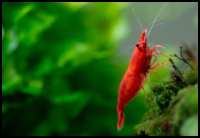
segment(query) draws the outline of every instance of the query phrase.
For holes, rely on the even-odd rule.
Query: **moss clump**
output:
[[[140,124],[136,125],[134,128],[134,134],[137,135],[161,136],[184,135],[198,135],[198,129],[196,129],[191,133],[190,129],[187,130],[188,124],[191,125],[191,123],[195,129],[196,124],[197,124],[194,120],[194,118],[198,121],[198,117],[193,117],[194,116],[198,115],[198,89],[197,85],[198,81],[198,71],[194,70],[187,66],[179,73],[175,72],[171,72],[171,81],[169,82],[158,83],[153,86],[151,94],[147,95],[147,99],[145,103],[148,109]],[[189,120],[193,116],[192,122]],[[188,119],[189,123],[186,123]]]

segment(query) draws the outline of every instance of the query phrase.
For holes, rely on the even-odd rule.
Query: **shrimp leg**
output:
[[[157,47],[161,48],[165,48],[163,46],[157,45],[155,46],[151,49],[149,53],[150,53],[150,55],[154,52],[156,52],[158,55],[158,53],[168,58],[169,58],[169,57],[156,49]]]
[[[168,67],[162,66],[165,65],[171,65],[173,64],[169,63],[160,62],[158,63],[149,69],[150,70],[152,70],[148,72],[148,76],[149,88],[150,86],[150,79],[149,75],[150,73],[154,73],[158,79],[162,82],[162,81],[157,74],[155,70],[156,68],[163,67],[161,68],[171,69]]]
[[[158,79],[162,82],[162,81],[157,74],[155,70],[150,71],[148,73],[148,77],[149,87],[150,89],[150,79],[149,75],[150,73],[154,73]]]
[[[156,57],[155,58],[154,61],[149,65],[152,66],[157,60],[158,54],[155,55],[151,54],[149,55],[147,55],[151,57],[152,56]]]
[[[144,85],[146,78],[146,76],[143,77],[145,77],[142,83],[142,85],[141,85],[144,92],[146,98],[147,98],[146,95],[143,85]]]
[[[173,64],[169,63],[160,62],[158,63],[149,69],[152,70],[160,67],[164,68],[169,69],[171,68],[163,66],[164,65],[171,65]]]

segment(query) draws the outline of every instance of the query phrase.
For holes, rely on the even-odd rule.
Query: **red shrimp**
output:
[[[159,67],[161,67],[169,69],[169,68],[162,65],[171,65],[171,63],[166,63],[160,62],[153,66],[152,66],[155,62],[156,61],[159,54],[161,54],[166,57],[169,58],[169,57],[165,55],[156,49],[157,48],[164,48],[163,46],[157,45],[150,50],[148,46],[147,45],[147,41],[146,34],[147,30],[145,28],[142,32],[141,36],[136,45],[135,44],[135,49],[133,53],[130,61],[129,66],[120,84],[118,95],[118,102],[117,106],[118,118],[118,122],[117,127],[119,131],[123,125],[124,121],[124,108],[127,103],[134,97],[137,95],[138,91],[142,88],[146,97],[145,91],[143,86],[146,79],[146,74],[148,74],[148,79],[150,73],[154,73],[160,81],[162,80],[157,76],[155,69]],[[152,29],[152,27],[161,11],[160,11],[153,23],[151,27]],[[152,56],[156,57],[155,58],[153,62],[151,63]],[[156,52],[155,56],[151,53]],[[166,3],[161,10],[162,10],[167,3]],[[150,79],[149,81],[149,88],[150,86]]]

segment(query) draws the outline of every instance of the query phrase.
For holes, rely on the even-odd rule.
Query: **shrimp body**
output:
[[[173,65],[170,63],[166,63],[160,62],[153,66],[152,66],[155,62],[156,61],[159,54],[160,54],[168,58],[170,58],[156,49],[157,48],[165,48],[162,46],[158,45],[154,46],[151,51],[147,45],[147,41],[146,34],[147,30],[145,28],[142,32],[141,36],[138,41],[129,63],[129,66],[126,72],[121,81],[118,94],[118,102],[117,107],[118,117],[118,121],[117,126],[119,131],[123,125],[124,121],[124,108],[127,103],[133,98],[137,95],[138,91],[142,88],[144,92],[145,96],[146,96],[143,86],[146,79],[146,74],[148,74],[148,78],[150,73],[154,73],[159,80],[161,81],[161,80],[157,75],[155,69],[159,67],[170,69],[169,68],[162,65]],[[153,22],[151,27],[147,35],[148,36],[154,24],[161,12],[167,4],[166,2],[163,7],[161,9]],[[155,58],[151,64],[151,60],[153,56],[155,57]],[[137,17],[137,16],[136,17],[141,27],[142,28],[143,28]],[[149,80],[149,88],[150,86],[150,79],[147,80]],[[152,53],[154,52],[156,53],[154,56]],[[133,8],[133,10],[135,15],[136,15],[134,10]]]
[[[123,111],[125,106],[131,99],[137,95],[138,91],[142,88],[142,84],[143,84],[146,78],[146,74],[150,66],[150,61],[152,56],[149,56],[149,47],[146,45],[147,39],[145,36],[146,32],[146,29],[144,29],[132,55],[129,65],[129,66],[120,84],[118,96],[118,100],[117,109],[119,119],[118,124],[118,129],[120,129],[122,127],[124,119],[124,115]]]
[[[143,86],[146,79],[146,74],[148,74],[148,79],[150,73],[155,73],[156,77],[161,81],[161,80],[157,75],[155,71],[156,68],[160,67],[168,69],[170,68],[163,66],[164,65],[173,65],[170,63],[166,63],[160,62],[153,66],[152,66],[155,62],[157,60],[158,54],[160,54],[168,58],[170,58],[156,49],[157,47],[161,48],[165,48],[163,46],[157,45],[150,50],[146,43],[147,43],[146,33],[146,29],[145,28],[142,32],[141,36],[137,43],[134,51],[130,61],[129,66],[120,84],[118,95],[118,102],[117,106],[118,118],[118,129],[119,131],[122,126],[124,121],[124,115],[123,111],[125,106],[131,99],[135,97],[140,89],[143,88],[143,90],[146,97],[146,95]],[[154,60],[151,64],[151,60],[154,55],[155,58]],[[151,54],[156,51],[156,55]],[[150,86],[150,80],[149,82],[149,88]]]

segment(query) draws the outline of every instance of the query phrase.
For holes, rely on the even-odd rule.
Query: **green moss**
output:
[[[137,135],[161,136],[184,135],[197,135],[196,130],[195,125],[196,127],[195,121],[188,121],[189,123],[186,122],[189,118],[197,114],[198,114],[198,89],[197,85],[198,81],[198,71],[192,70],[188,66],[181,71],[181,75],[176,72],[172,72],[171,77],[171,81],[169,82],[158,83],[153,86],[151,94],[147,95],[148,98],[145,102],[145,104],[148,109],[140,124],[136,125],[134,128],[134,134]],[[191,123],[195,130],[191,132],[186,132],[191,130],[190,129],[186,129],[190,123]]]
[[[182,72],[184,72],[183,75],[187,84],[191,85],[195,85],[198,81],[198,71],[194,70],[189,70],[191,69],[187,68]]]

